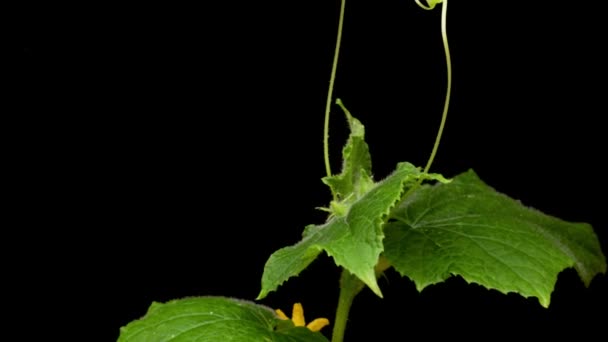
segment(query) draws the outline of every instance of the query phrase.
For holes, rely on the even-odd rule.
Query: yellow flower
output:
[[[292,315],[292,319],[291,319],[296,327],[302,327],[306,326],[310,330],[316,332],[320,331],[325,326],[329,325],[329,320],[325,318],[318,318],[306,325],[304,317],[303,306],[299,303],[295,303],[293,306]],[[277,309],[276,312],[279,318],[285,320],[290,320],[280,309]]]

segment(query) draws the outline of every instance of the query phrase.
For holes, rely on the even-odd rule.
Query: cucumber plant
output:
[[[406,162],[399,163],[393,173],[381,180],[374,180],[370,153],[366,142],[364,125],[351,114],[341,100],[336,100],[347,121],[350,133],[342,152],[342,171],[333,174],[329,160],[329,121],[344,19],[345,0],[342,0],[336,45],[324,119],[324,142],[323,146],[326,175],[321,181],[330,188],[332,198],[324,209],[328,215],[326,222],[306,226],[299,242],[278,250],[270,256],[264,268],[258,300],[262,299],[289,279],[298,275],[325,251],[342,270],[336,315],[332,322],[323,317],[306,323],[302,306],[296,302],[290,319],[282,310],[273,310],[252,301],[219,297],[197,297],[152,304],[146,316],[121,328],[120,341],[216,341],[221,337],[221,341],[329,341],[319,331],[329,324],[333,325],[332,342],[343,342],[351,304],[359,292],[367,287],[380,298],[383,293],[376,279],[389,267],[412,280],[419,291],[457,275],[469,282],[505,293],[516,293],[524,297],[536,297],[541,306],[548,307],[558,275],[565,268],[575,268],[586,287],[597,274],[606,272],[606,261],[597,238],[589,224],[567,222],[527,207],[487,186],[472,169],[451,178],[429,172],[438,149],[447,116],[451,90],[451,62],[446,30],[448,0],[414,1],[428,11],[442,4],[441,26],[447,69],[447,86],[443,112],[435,143],[425,166],[418,167]]]

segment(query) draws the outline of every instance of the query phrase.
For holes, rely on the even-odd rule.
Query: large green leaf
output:
[[[329,342],[322,334],[311,331],[303,327],[295,327],[287,321],[281,321],[271,309],[251,302],[221,297],[198,297],[171,301],[165,304],[153,303],[146,314],[142,319],[134,321],[122,328],[118,342],[184,342],[195,341],[204,342],[208,341],[237,342],[265,341],[282,342]]]
[[[469,282],[473,282],[504,293],[516,292],[525,297],[536,296],[542,305],[547,307],[559,272],[569,267],[575,267],[587,287],[596,274],[606,272],[606,261],[591,226],[584,223],[570,223],[523,206],[519,202],[497,192],[482,182],[472,170],[455,178],[451,183],[422,187],[391,212],[391,221],[385,226],[385,256],[397,271],[413,280],[419,290],[444,280],[452,275],[459,275]]]

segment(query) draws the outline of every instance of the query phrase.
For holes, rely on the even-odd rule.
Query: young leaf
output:
[[[118,342],[161,342],[212,341],[239,342],[258,341],[291,342],[329,342],[321,333],[311,331],[303,327],[295,327],[278,318],[272,309],[250,302],[222,297],[199,297],[171,301],[165,304],[153,303],[146,314],[142,319],[134,321],[122,328]]]
[[[360,121],[353,117],[347,109],[346,109],[338,98],[337,102],[343,110],[349,123],[350,133],[348,140],[342,151],[343,157],[343,164],[341,174],[322,178],[323,182],[330,187],[332,193],[337,195],[339,200],[344,200],[354,195],[353,199],[359,197],[369,189],[373,184],[371,177],[371,158],[368,146],[364,139],[365,130]]]
[[[391,213],[391,220],[385,227],[385,255],[397,271],[413,280],[420,291],[429,285],[441,282],[452,275],[460,275],[468,282],[473,282],[504,293],[515,292],[525,297],[537,297],[542,306],[548,307],[551,293],[556,282],[558,273],[569,267],[574,267],[587,287],[596,274],[606,272],[606,261],[591,226],[584,223],[569,223],[523,206],[519,202],[498,193],[481,181],[472,170],[455,178],[451,183],[422,187]]]
[[[309,265],[318,255],[322,251],[333,257],[336,264],[343,267],[356,276],[381,297],[381,293],[377,284],[374,269],[380,254],[384,249],[382,241],[384,236],[382,228],[386,217],[390,210],[402,196],[405,189],[414,184],[420,177],[445,181],[440,175],[428,174],[423,174],[410,163],[400,163],[396,171],[384,180],[376,184],[368,191],[349,205],[344,216],[335,216],[324,225],[307,227],[305,236],[299,243],[279,250],[272,254],[265,266],[262,281],[262,289],[258,299],[263,298],[289,278],[297,275]]]

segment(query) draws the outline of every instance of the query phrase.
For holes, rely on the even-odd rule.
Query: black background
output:
[[[216,295],[255,299],[265,261],[274,250],[297,242],[304,225],[323,222],[324,214],[314,208],[327,205],[330,193],[319,180],[324,174],[322,139],[323,114],[337,25],[338,1],[216,3],[212,4],[117,6],[46,8],[25,6],[23,77],[23,174],[28,180],[24,193],[32,203],[26,242],[35,260],[23,269],[35,299],[61,308],[61,323],[47,333],[72,335],[67,327],[73,326],[89,340],[110,341],[117,339],[119,327],[143,315],[151,302],[198,295]],[[574,3],[451,1],[448,23],[454,73],[452,100],[446,131],[433,170],[451,177],[471,167],[494,188],[542,211],[572,221],[591,222],[606,253],[608,237],[603,196],[606,192],[603,168],[605,136],[603,124],[606,66],[600,11]],[[440,10],[422,11],[411,1],[349,1],[335,93],[366,126],[376,179],[382,179],[402,160],[423,166],[430,152],[440,119],[445,89],[445,67],[439,28]],[[455,278],[417,293],[412,282],[391,271],[381,281],[384,300],[365,290],[355,301],[346,340],[357,341],[363,333],[373,333],[379,341],[393,340],[392,335],[486,339],[490,336],[523,336],[573,333],[580,338],[598,333],[607,307],[607,276],[598,276],[587,290],[572,269],[560,274],[550,309],[542,309],[536,300],[490,291]],[[262,302],[288,312],[293,302],[303,301],[308,318],[323,316],[333,319],[339,273],[325,255]],[[342,114],[334,107],[331,137],[332,168],[339,171],[339,153],[347,132]]]

